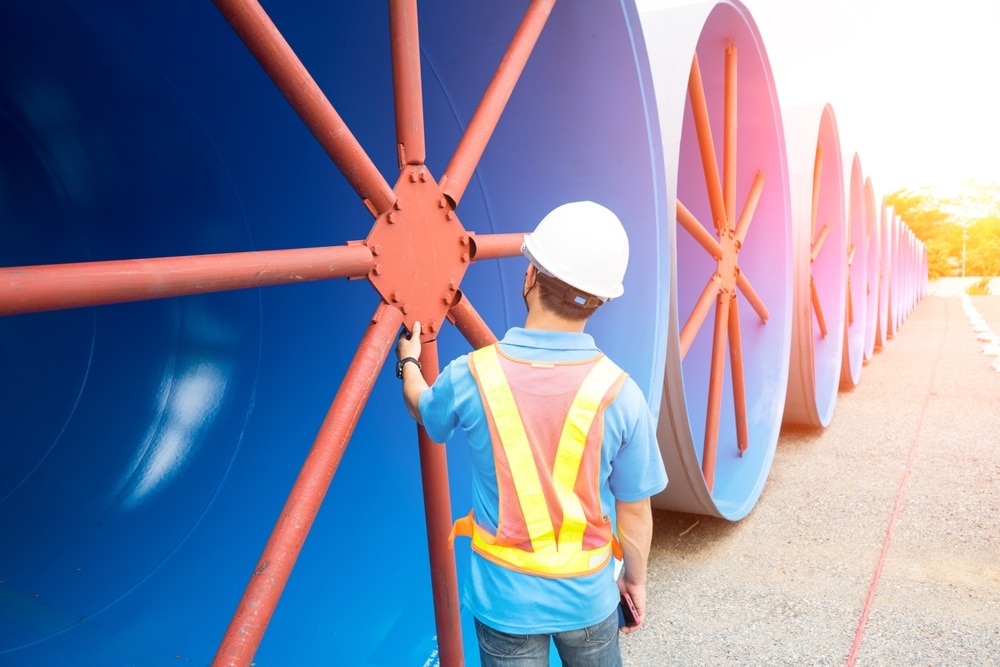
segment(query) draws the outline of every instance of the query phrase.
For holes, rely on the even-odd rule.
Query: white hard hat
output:
[[[624,291],[623,280],[628,261],[629,249],[627,235],[618,217],[610,209],[591,201],[579,201],[560,205],[545,216],[530,235],[525,236],[521,251],[540,271],[559,279],[578,290],[605,300],[621,296]]]

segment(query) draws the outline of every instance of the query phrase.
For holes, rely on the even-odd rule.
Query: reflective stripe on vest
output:
[[[607,542],[595,548],[585,549],[584,537],[588,524],[586,513],[575,488],[589,433],[595,420],[606,406],[605,398],[613,388],[616,392],[625,376],[623,371],[603,355],[594,362],[574,397],[563,424],[551,474],[552,484],[562,510],[562,522],[557,536],[529,439],[501,363],[497,348],[494,344],[470,354],[470,365],[487,407],[487,418],[491,419],[505,456],[513,487],[531,543],[531,551],[516,546],[497,544],[497,537],[477,524],[471,514],[455,522],[452,534],[472,536],[474,550],[494,562],[515,570],[550,577],[578,576],[600,570],[612,554],[621,559],[621,548],[610,526],[593,526],[606,535]],[[502,505],[505,488],[499,488]]]

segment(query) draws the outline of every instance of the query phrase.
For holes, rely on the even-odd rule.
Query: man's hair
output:
[[[536,286],[539,290],[540,303],[547,309],[563,319],[576,322],[587,320],[597,309],[602,303],[601,299],[577,290],[563,281],[539,271],[536,278]]]

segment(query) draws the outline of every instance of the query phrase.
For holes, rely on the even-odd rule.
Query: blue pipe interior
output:
[[[379,298],[365,281],[335,280],[0,318],[0,438],[0,663],[8,666],[209,664]],[[0,10],[0,263],[7,266],[336,245],[366,237],[373,221],[355,193],[211,3],[42,0],[6,0]],[[568,199],[600,200],[620,214],[633,240],[626,294],[599,313],[589,329],[659,406],[665,352],[668,258],[662,154],[637,16],[630,2],[575,0],[557,5],[457,212],[465,227],[478,233],[529,231],[547,210]],[[256,656],[256,664],[434,665],[436,642],[415,427],[405,413],[392,369],[383,368]],[[267,2],[270,15],[390,184],[397,172],[386,3]],[[419,4],[428,168],[440,177],[528,3],[471,3],[454,0]],[[521,322],[523,259],[481,261],[469,269],[461,288],[496,333]],[[447,446],[454,514],[470,507],[468,464],[460,437]],[[455,329],[446,326],[439,340],[442,361],[469,350]],[[470,616],[462,611],[467,664],[479,664]],[[462,543],[456,553],[461,586],[469,549]]]

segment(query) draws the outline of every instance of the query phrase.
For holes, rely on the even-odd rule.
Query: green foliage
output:
[[[966,292],[971,295],[986,295],[990,293],[988,285],[991,279],[990,277],[984,277],[967,287]]]
[[[927,249],[928,269],[928,279],[934,279],[944,276],[961,275],[961,229],[947,212],[943,211],[939,201],[932,194],[906,190],[900,190],[885,197],[885,203],[893,207],[895,214],[900,216],[913,232],[916,237],[922,241]]]
[[[939,239],[930,239],[925,242],[928,259],[928,279],[935,280],[941,277],[955,275],[955,266],[951,261],[951,250],[949,245],[946,241]],[[960,272],[960,265],[958,269]]]
[[[925,245],[928,259],[928,278],[933,279],[946,276],[1000,276],[1000,186],[969,182],[959,194],[951,197],[939,197],[929,190],[900,190],[886,196],[885,200]]]
[[[966,275],[977,276],[993,276],[1000,275],[1000,218],[989,218],[975,221],[967,230],[966,257]]]

